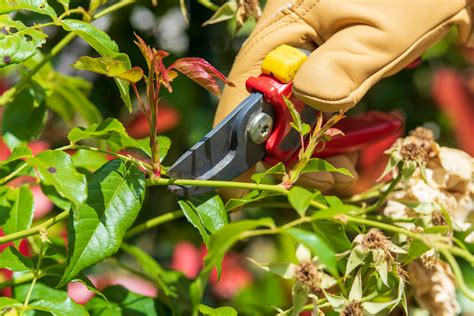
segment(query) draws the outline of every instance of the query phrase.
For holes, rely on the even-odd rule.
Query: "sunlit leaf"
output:
[[[6,198],[10,203],[10,209],[8,213],[8,219],[3,223],[2,228],[5,234],[10,234],[25,230],[29,228],[33,220],[34,208],[34,202],[33,195],[29,188],[25,186],[21,186],[20,188],[12,189],[6,194]],[[20,240],[16,240],[15,244],[19,246]]]
[[[199,306],[199,310],[203,315],[216,316],[237,316],[237,312],[234,308],[226,306],[224,307],[214,308],[204,305],[200,304]]]
[[[61,151],[47,150],[28,160],[28,164],[36,169],[43,185],[54,187],[61,197],[62,197],[74,204],[76,210],[79,209],[86,199],[87,197],[87,186],[85,176],[77,172],[69,155]]]
[[[79,36],[96,50],[101,56],[108,57],[112,57],[123,61],[129,70],[131,67],[129,57],[125,54],[120,53],[118,46],[107,34],[89,23],[78,20],[70,19],[63,19],[61,22],[62,27],[67,31],[76,33]],[[123,79],[115,78],[122,99],[131,113],[132,107],[129,89],[129,82]]]
[[[55,20],[57,16],[53,8],[49,5],[47,0],[3,0],[0,4],[0,14],[11,13],[20,10],[26,10],[49,16],[54,20]]]
[[[317,234],[313,233],[297,228],[290,228],[285,231],[298,242],[303,244],[311,250],[313,254],[317,255],[320,262],[325,265],[332,275],[338,276],[339,274],[337,267],[337,262],[335,253],[333,249],[321,238]]]
[[[220,96],[221,90],[217,83],[216,79],[220,80],[224,83],[230,86],[235,86],[231,82],[226,79],[225,76],[205,60],[201,58],[188,57],[186,58],[181,58],[175,61],[168,69],[175,69],[183,74],[200,85],[211,93],[217,96]]]
[[[398,301],[394,300],[396,301],[382,302],[363,302],[362,305],[365,311],[369,313],[371,315],[380,315],[380,312],[394,304]]]
[[[42,46],[45,42],[47,35],[38,29],[32,27],[28,28],[21,21],[12,21],[9,15],[0,15],[0,24],[3,28],[3,32],[0,32],[0,68],[13,64],[17,64],[23,62],[31,57],[36,53],[36,49]],[[0,14],[2,5],[0,3]]]
[[[307,164],[302,171],[302,174],[306,173],[322,171],[333,172],[338,173],[354,178],[354,177],[350,171],[345,168],[337,168],[325,160],[323,159],[317,158],[313,158],[309,160]]]
[[[356,246],[351,250],[346,267],[345,276],[347,276],[355,269],[359,266],[363,264],[368,254],[368,252],[363,250],[361,246]]]
[[[311,202],[320,192],[312,192],[306,189],[299,187],[292,187],[289,192],[288,196],[288,200],[293,207],[298,213],[300,216],[304,216],[306,212],[309,207]]]
[[[264,172],[260,173],[256,173],[251,176],[251,179],[257,183],[258,184],[262,183],[261,182],[266,176],[271,175],[282,175],[286,174],[286,169],[284,164],[280,162],[275,165],[271,167]]]
[[[134,67],[130,69],[128,64],[124,60],[111,57],[104,57],[94,58],[87,56],[83,56],[78,59],[72,66],[77,69],[89,71],[105,75],[110,77],[124,79],[130,82],[134,83],[138,81],[143,77],[143,73],[142,69],[138,67]]]
[[[237,11],[237,6],[236,2],[234,2],[230,1],[225,3],[220,7],[219,7],[216,11],[211,17],[211,18],[206,21],[201,26],[205,26],[218,23],[229,20],[235,17],[236,9]]]
[[[69,261],[61,282],[62,284],[71,279],[84,269],[114,254],[120,247],[123,237],[135,220],[141,208],[143,202],[145,190],[145,177],[132,163],[123,161],[119,159],[115,159],[106,164],[88,178],[88,190],[89,194],[87,200],[79,210],[74,211],[72,230],[68,232],[69,240]]]
[[[29,258],[22,255],[17,249],[11,246],[2,251],[0,254],[0,268],[4,268],[13,271],[31,271],[34,269],[32,260]]]
[[[349,297],[349,301],[359,301],[362,299],[362,295],[363,295],[361,274],[360,271],[356,274],[356,275],[353,281],[353,283],[350,290]]]

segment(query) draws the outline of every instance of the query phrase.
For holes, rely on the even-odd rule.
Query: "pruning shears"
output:
[[[302,121],[314,128],[319,111],[292,97],[292,81],[298,69],[305,60],[307,55],[305,51],[286,45],[281,45],[269,53],[264,59],[261,66],[263,72],[257,77],[249,77],[246,82],[246,89],[251,93],[233,111],[204,137],[181,156],[168,170],[168,176],[177,179],[223,180],[233,180],[262,160],[269,165],[274,165],[279,162],[289,164],[296,159],[301,144],[298,132],[289,125],[293,120],[283,97],[289,98],[299,113]],[[345,136],[337,135],[327,142],[323,150],[314,153],[314,157],[325,157],[357,151],[378,141],[392,137],[401,135],[403,124],[402,119],[390,114],[372,111],[344,119],[334,126],[342,131]],[[209,192],[213,188],[206,187],[173,185],[169,188],[176,196],[192,196]]]

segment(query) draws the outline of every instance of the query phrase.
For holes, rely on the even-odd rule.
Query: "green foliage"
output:
[[[134,222],[143,203],[145,188],[144,175],[133,164],[118,159],[110,161],[88,178],[88,190],[89,194],[86,202],[73,213],[73,227],[69,233],[70,255],[68,263],[61,282],[64,283],[71,279],[84,269],[114,254],[119,248],[126,232]]]
[[[347,314],[355,305],[364,315],[389,314],[396,308],[405,310],[417,298],[409,297],[416,288],[409,266],[432,264],[440,271],[450,268],[444,281],[453,283],[441,289],[457,288],[468,299],[474,299],[467,274],[474,260],[468,238],[472,228],[459,232],[460,223],[452,206],[438,201],[419,202],[411,196],[392,205],[393,197],[407,192],[410,180],[420,176],[427,186],[434,181],[422,156],[412,160],[402,157],[400,143],[389,151],[389,161],[380,183],[366,192],[342,198],[299,185],[300,176],[308,173],[329,172],[353,178],[349,170],[332,165],[323,159],[313,157],[333,137],[343,132],[333,127],[344,117],[344,110],[331,117],[318,114],[314,126],[307,124],[291,101],[284,98],[302,146],[293,164],[277,164],[243,182],[212,182],[219,189],[236,187],[249,190],[225,202],[216,194],[177,200],[156,186],[181,185],[202,185],[203,179],[168,179],[164,160],[171,146],[170,138],[158,134],[162,101],[186,105],[184,119],[196,124],[203,121],[189,102],[199,103],[185,81],[174,80],[181,73],[216,96],[221,95],[222,84],[234,85],[205,59],[190,57],[173,59],[175,54],[151,46],[137,34],[134,48],[130,29],[120,26],[103,31],[93,21],[124,8],[135,13],[153,12],[146,6],[132,7],[134,1],[92,0],[87,5],[67,0],[7,0],[0,3],[0,69],[0,90],[4,88],[3,75],[11,87],[0,96],[0,106],[4,106],[0,147],[0,268],[15,272],[13,276],[0,270],[0,290],[12,287],[12,297],[0,297],[0,314],[43,315],[197,315],[231,316],[238,315],[299,315],[303,310],[325,315]],[[260,11],[256,3],[230,2],[216,4],[207,0],[197,1],[215,12],[203,25],[227,21],[238,26]],[[124,118],[116,101],[119,96],[130,112],[134,103],[146,121],[148,137],[136,140],[132,135],[134,118]],[[72,62],[65,49],[76,37],[95,50],[74,57],[72,66],[82,77],[63,73],[65,60]],[[82,306],[67,296],[69,283],[80,283],[95,295]],[[156,298],[140,295],[114,283],[125,276],[124,286],[153,287],[157,292]],[[171,154],[180,153],[190,131],[181,129],[169,135],[184,138],[174,143]],[[430,54],[439,58],[453,45],[445,41]],[[443,187],[443,194],[461,195],[462,189],[473,183],[458,184],[454,193]],[[107,90],[112,82],[112,77],[118,88],[116,98]],[[144,69],[134,66],[138,52],[142,54]],[[111,23],[126,22],[125,15],[111,17]],[[386,215],[388,206],[396,208],[397,218]],[[103,75],[110,78],[90,77],[83,70]],[[185,18],[189,16],[184,1],[180,2]],[[261,274],[249,267],[249,262],[262,269]],[[385,98],[397,99],[391,90]],[[191,24],[189,34],[195,34],[195,26]],[[418,113],[408,113],[409,120]],[[120,39],[120,46],[111,38]]]
[[[61,197],[71,202],[76,210],[80,208],[87,198],[86,180],[85,176],[77,172],[69,155],[60,151],[47,150],[39,154],[33,158],[28,159],[28,164],[36,169],[43,186],[49,191],[55,190]]]
[[[2,50],[0,57],[0,68],[13,64],[17,64],[25,61],[31,57],[36,53],[36,49],[42,46],[45,42],[46,34],[38,30],[31,28],[27,28],[21,21],[12,21],[9,15],[0,15],[0,25],[2,25],[5,33],[0,33],[0,45],[6,49]]]

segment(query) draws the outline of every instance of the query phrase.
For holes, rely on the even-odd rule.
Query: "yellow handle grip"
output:
[[[280,45],[269,53],[267,54],[262,63],[261,67],[262,73],[269,75],[273,75],[275,78],[284,83],[290,82],[295,76],[297,71],[302,64],[307,58],[306,54],[302,51],[298,49],[288,45]]]

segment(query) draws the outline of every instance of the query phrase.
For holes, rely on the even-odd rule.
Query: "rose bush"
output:
[[[343,111],[326,120],[319,114],[315,129],[308,132],[291,102],[286,100],[294,120],[293,128],[308,140],[293,166],[275,165],[265,170],[260,165],[250,182],[173,179],[167,175],[168,163],[165,159],[184,134],[170,133],[174,140],[161,134],[176,128],[191,116],[196,124],[199,113],[179,112],[169,100],[174,94],[196,96],[183,88],[190,83],[178,77],[186,77],[218,98],[223,84],[233,85],[215,68],[203,58],[171,56],[135,34],[121,35],[120,46],[133,42],[124,50],[99,27],[108,16],[136,5],[133,1],[73,1],[18,0],[0,2],[0,67],[7,80],[1,80],[2,136],[0,143],[0,314],[10,315],[200,315],[344,315],[413,314],[423,309],[436,316],[472,312],[473,288],[473,233],[474,160],[467,152],[439,145],[431,129],[417,128],[406,137],[364,149],[360,154],[361,180],[354,195],[344,198],[298,185],[301,175],[311,172],[331,172],[351,176],[350,172],[313,157],[314,151],[340,132],[333,126],[347,114]],[[219,7],[208,1],[198,1],[216,12],[206,24],[232,20],[240,32],[261,13],[257,1],[228,2]],[[245,195],[224,202],[217,193],[177,200],[164,189],[170,184],[242,189]],[[93,95],[94,84],[103,83],[109,88],[113,83],[127,114],[119,113],[116,97],[105,95],[106,88]],[[59,69],[60,60],[69,56],[76,56],[66,68],[78,70],[75,75]],[[457,100],[442,91],[436,95],[441,102]],[[378,155],[386,148],[387,165],[384,171]],[[95,105],[105,100],[115,106],[115,111]],[[441,74],[433,86],[445,86],[446,74]],[[145,18],[150,16],[141,9],[130,14]],[[166,36],[162,31],[141,29],[145,32]],[[461,142],[462,147],[470,151],[472,141]],[[458,138],[464,135],[469,128],[457,129]],[[183,1],[181,9],[185,19],[189,16]],[[90,56],[85,56],[84,44],[91,50]],[[81,43],[70,52],[66,48]]]

